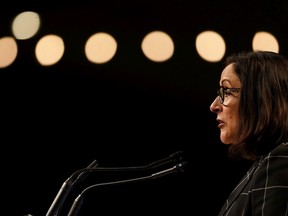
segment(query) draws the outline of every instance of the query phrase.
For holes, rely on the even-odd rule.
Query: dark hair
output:
[[[229,145],[229,152],[230,156],[238,155],[242,158],[254,160],[259,156],[267,154],[274,148],[282,142],[286,142],[288,138],[288,60],[278,53],[267,51],[252,51],[250,52],[243,52],[229,56],[226,60],[226,65],[233,63],[234,69],[242,84],[239,105],[239,119],[240,119],[238,131],[235,138],[237,145]]]

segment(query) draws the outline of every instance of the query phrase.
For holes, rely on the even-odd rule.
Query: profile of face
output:
[[[218,127],[220,130],[220,139],[222,143],[227,144],[235,144],[233,140],[234,140],[235,133],[239,124],[239,112],[238,114],[239,106],[239,96],[240,92],[241,84],[239,77],[234,72],[233,64],[228,64],[224,69],[221,74],[220,83],[220,89],[217,96],[210,106],[210,111],[218,115],[217,116],[216,119],[218,123]]]

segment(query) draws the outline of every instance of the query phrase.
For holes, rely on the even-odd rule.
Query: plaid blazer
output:
[[[288,143],[282,143],[267,155],[258,158],[230,195],[223,206],[218,216],[288,216]]]

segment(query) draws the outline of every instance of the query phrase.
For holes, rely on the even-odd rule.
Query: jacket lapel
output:
[[[247,184],[248,184],[251,179],[252,176],[257,169],[259,165],[259,161],[255,161],[246,174],[239,183],[234,189],[231,193],[226,202],[223,206],[220,212],[222,212],[218,215],[224,215],[224,214],[226,211],[233,203],[239,196],[243,191],[243,190]]]

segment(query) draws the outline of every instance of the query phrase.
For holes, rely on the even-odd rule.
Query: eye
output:
[[[229,88],[227,88],[223,87],[223,91],[224,95],[231,95],[233,93],[233,89]]]
[[[233,93],[238,93],[240,90],[240,88],[223,88],[223,93],[226,95],[233,95]]]

